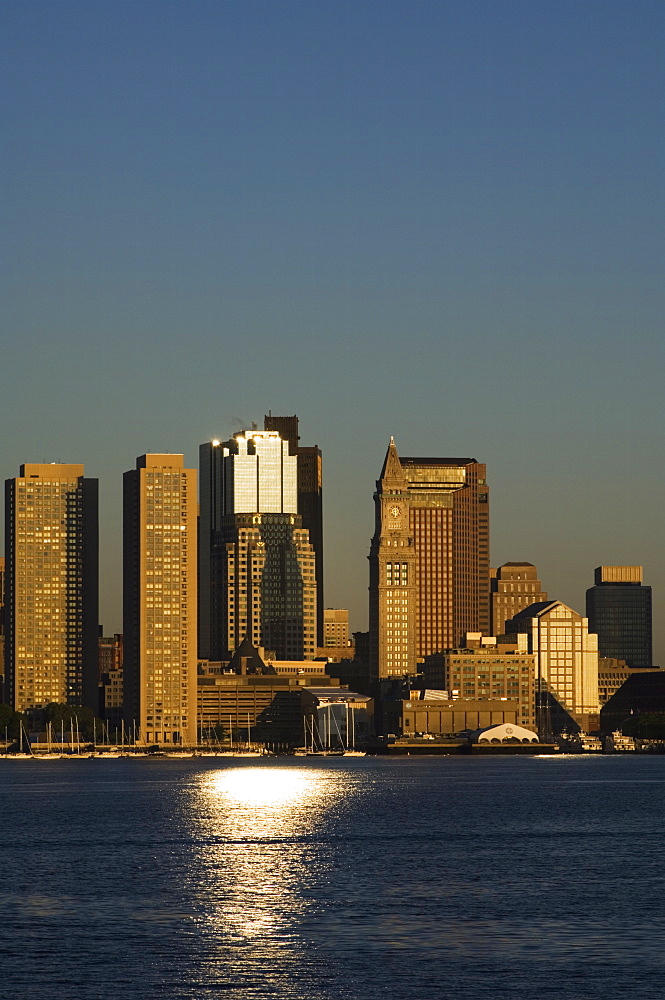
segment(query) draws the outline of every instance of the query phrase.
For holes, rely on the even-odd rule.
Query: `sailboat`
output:
[[[367,756],[365,752],[355,748],[355,709],[346,702],[346,723],[347,742],[344,751],[344,756],[362,757]],[[350,740],[349,737],[349,718],[351,723],[350,728]]]
[[[298,748],[294,751],[294,755],[299,756],[327,756],[326,750],[316,748],[314,731],[315,725],[313,716],[309,721],[307,716],[303,716],[304,736],[304,743],[303,747]]]
[[[47,748],[46,752],[39,752],[39,759],[61,759],[62,753],[53,750],[53,743],[52,722],[48,722],[46,726],[47,744]]]
[[[234,756],[239,757],[253,757],[262,756],[262,750],[255,748],[253,748],[251,742],[251,730],[250,713],[247,713],[247,725],[248,737],[246,749],[243,750],[239,749],[234,753]]]

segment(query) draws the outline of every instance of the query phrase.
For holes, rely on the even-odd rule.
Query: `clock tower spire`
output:
[[[375,679],[404,676],[416,672],[415,651],[416,586],[415,575],[415,547],[410,525],[410,500],[408,479],[402,468],[394,439],[391,437],[374,498],[375,504],[375,531],[370,550],[370,671]]]

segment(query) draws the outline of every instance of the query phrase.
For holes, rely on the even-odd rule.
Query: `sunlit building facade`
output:
[[[526,635],[528,652],[536,654],[536,694],[539,728],[555,731],[572,728],[571,723],[587,731],[597,721],[599,710],[599,665],[597,635],[588,632],[588,620],[558,600],[532,604],[506,623],[506,634]]]
[[[490,570],[491,633],[494,637],[504,634],[505,622],[511,619],[522,610],[532,604],[546,601],[549,595],[544,591],[535,566],[529,563],[507,562],[498,568]]]
[[[196,556],[197,523],[196,470],[184,468],[183,456],[176,454],[148,454],[138,458],[136,468],[124,475],[124,583],[123,596],[124,640],[124,713],[126,726],[137,729],[140,739],[149,744],[193,744],[196,739],[196,686],[197,666],[196,631],[197,585]]]
[[[323,647],[348,647],[350,642],[349,633],[349,613],[347,609],[327,608],[323,612],[323,626],[324,630],[323,639]]]
[[[476,633],[466,635],[460,648],[448,650],[425,658],[422,670],[424,683],[427,689],[444,689],[454,699],[502,700],[508,699],[517,701],[519,706],[517,722],[528,728],[533,728],[535,721],[535,688],[536,656],[528,651],[528,640],[526,635],[518,636],[516,642],[497,641],[495,637],[485,637]]]
[[[316,580],[315,553],[298,513],[297,458],[277,431],[242,431],[227,442],[211,441],[200,447],[201,477],[199,548],[200,604],[200,626],[199,647],[202,657],[214,660],[228,659],[245,638],[286,660],[312,659],[316,648]]]
[[[369,643],[370,675],[375,679],[403,676],[416,671],[416,624],[417,604],[416,581],[416,553],[410,515],[409,483],[401,464],[393,438],[390,443],[375,493],[375,532],[370,546],[369,619]]]
[[[370,664],[373,677],[380,678],[415,672],[417,662],[429,654],[458,646],[463,635],[471,630],[489,634],[489,496],[484,465],[470,458],[400,458],[392,437],[375,494],[375,531],[370,550]]]
[[[23,464],[19,477],[6,481],[6,696],[17,712],[42,707],[53,702],[97,708],[98,684],[98,481],[85,477],[83,464]]]

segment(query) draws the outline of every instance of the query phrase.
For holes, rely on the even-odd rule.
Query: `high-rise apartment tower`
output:
[[[85,477],[83,465],[57,464],[22,464],[19,477],[6,481],[6,621],[5,652],[7,698],[17,711],[39,708],[52,702],[87,706],[96,711],[98,680],[97,651],[98,617],[98,480]]]
[[[184,468],[183,456],[176,454],[148,454],[138,458],[136,468],[124,474],[124,573],[123,604],[124,636],[124,709],[126,726],[137,727],[137,735],[149,744],[193,744],[196,740],[196,695],[197,659],[196,636],[197,582],[197,525],[196,470]]]
[[[205,659],[227,660],[245,638],[287,660],[312,659],[316,649],[316,580],[314,551],[298,511],[297,476],[297,456],[290,453],[288,444],[277,431],[246,430],[225,442],[215,440],[200,446],[201,481],[199,538],[200,620],[199,654]]]
[[[458,646],[465,632],[489,633],[489,501],[485,467],[472,458],[400,458],[392,437],[375,494],[375,532],[370,551],[370,662],[372,675],[379,678],[415,672],[417,662],[430,654]]]

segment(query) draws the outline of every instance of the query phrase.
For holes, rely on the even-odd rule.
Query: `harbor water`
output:
[[[433,1000],[562,1000],[665,997],[665,756],[615,756],[379,758],[157,759],[0,760],[0,846],[3,874],[0,886],[0,999],[60,997],[73,1000],[205,1000],[209,998],[329,1000]]]

